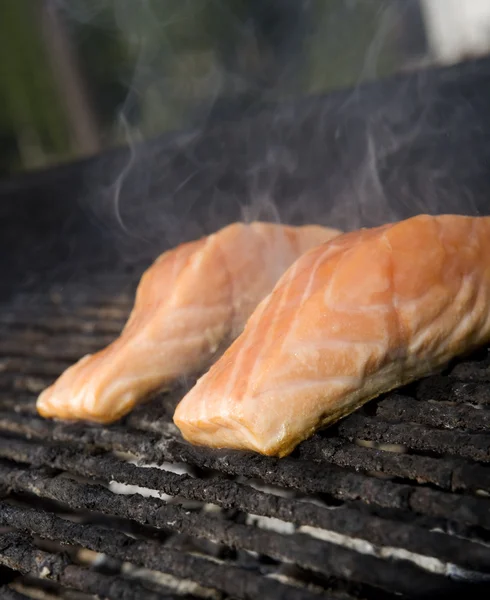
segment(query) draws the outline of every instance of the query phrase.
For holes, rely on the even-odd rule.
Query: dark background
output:
[[[8,0],[0,4],[0,176],[66,161],[135,139],[145,139],[160,133],[198,127],[212,118],[235,117],[251,106],[346,87],[363,80],[376,79],[429,60],[421,5],[415,0],[137,0]]]
[[[315,0],[258,0],[141,2],[98,0],[44,1],[19,0],[0,3],[0,42],[2,46],[0,89],[0,252],[3,268],[1,292],[5,298],[19,291],[75,281],[89,281],[94,273],[138,272],[167,247],[208,232],[238,218],[278,219],[292,223],[317,222],[348,229],[373,225],[423,212],[455,212],[486,215],[490,190],[490,62],[481,39],[478,53],[470,39],[449,51],[436,44],[423,2],[412,0]]]

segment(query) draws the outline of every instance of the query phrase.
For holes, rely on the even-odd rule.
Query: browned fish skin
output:
[[[391,225],[345,234],[309,252],[296,261],[252,315],[244,331],[179,404],[174,419],[186,439],[193,443],[209,446],[253,450],[264,454],[284,456],[321,426],[334,422],[380,394],[431,372],[457,355],[490,341],[490,217],[475,218],[449,215],[435,217],[423,215]]]
[[[241,332],[247,319],[262,298],[270,292],[281,275],[303,252],[341,233],[335,230],[318,226],[291,227],[262,223],[235,223],[206,238],[185,244],[161,255],[143,276],[137,291],[135,305],[121,336],[105,349],[85,357],[64,372],[59,379],[38,397],[37,408],[41,416],[68,419],[80,419],[106,423],[117,420],[155,391],[170,385],[179,377],[196,372],[206,366],[219,347],[229,342]]]

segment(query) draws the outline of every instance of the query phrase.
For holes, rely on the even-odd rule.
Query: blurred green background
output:
[[[342,88],[421,64],[427,52],[418,0],[38,0],[3,0],[0,4],[0,177],[89,155],[112,146],[161,134],[166,131],[198,127],[213,118],[236,118],[245,109],[256,104]]]

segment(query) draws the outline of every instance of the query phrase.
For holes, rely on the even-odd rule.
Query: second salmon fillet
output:
[[[177,407],[174,419],[187,441],[206,446],[253,450],[268,455],[284,456],[319,428],[334,422],[380,394],[432,372],[460,354],[490,341],[490,217],[475,218],[449,215],[436,217],[423,215],[396,224],[345,234],[305,254],[286,272],[270,295],[259,305],[242,334],[202,378]]]
[[[161,255],[143,276],[137,291],[134,308],[120,337],[106,348],[95,354],[86,356],[64,372],[58,380],[41,394],[37,402],[38,412],[45,417],[88,420],[103,423],[117,420],[157,390],[170,386],[180,377],[198,372],[208,366],[211,359],[241,332],[248,318],[258,304],[272,289],[280,277],[294,261],[306,251],[338,235],[340,231],[315,225],[294,227],[256,222],[251,224],[235,223],[208,237],[182,245]]]

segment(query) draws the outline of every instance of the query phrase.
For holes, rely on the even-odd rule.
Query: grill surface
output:
[[[75,285],[37,297],[17,297],[0,311],[0,533],[1,597],[134,598],[279,598],[283,599],[432,597],[465,591],[484,597],[490,577],[490,355],[487,349],[450,366],[446,371],[372,403],[340,423],[302,444],[291,457],[279,460],[245,453],[195,448],[182,441],[171,420],[172,411],[183,391],[160,397],[111,427],[50,422],[36,416],[35,396],[74,360],[105,345],[118,334],[131,307],[133,287],[115,279],[79,288]]]

